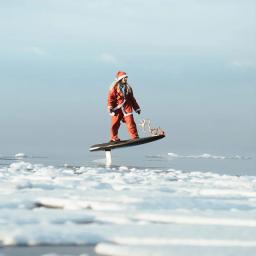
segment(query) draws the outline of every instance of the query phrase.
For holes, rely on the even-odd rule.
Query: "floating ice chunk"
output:
[[[210,158],[211,156],[212,155],[206,153],[198,156],[200,159],[200,157],[203,158]],[[215,157],[213,156],[212,156],[213,158]]]
[[[12,172],[21,171],[33,170],[33,165],[31,163],[25,162],[20,162],[16,163],[12,163],[9,168],[9,171],[14,171]]]
[[[177,154],[173,153],[169,153],[167,154],[171,157],[176,158],[181,157]]]
[[[128,171],[130,169],[128,167],[124,166],[120,166],[119,169],[121,171]]]
[[[15,156],[16,159],[23,159],[27,157],[24,153],[17,153]]]

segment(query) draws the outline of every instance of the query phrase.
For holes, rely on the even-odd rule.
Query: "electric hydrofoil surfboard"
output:
[[[91,152],[96,151],[105,151],[106,155],[106,165],[111,165],[112,161],[111,152],[112,149],[129,147],[133,146],[137,146],[143,144],[152,142],[161,139],[165,137],[165,133],[164,132],[160,127],[158,128],[151,128],[149,119],[143,119],[139,125],[142,127],[144,133],[146,132],[145,127],[148,127],[150,136],[146,137],[142,137],[137,139],[127,140],[122,140],[114,142],[110,142],[106,143],[92,145],[89,149]]]
[[[113,149],[140,145],[142,144],[149,143],[163,138],[166,136],[163,134],[159,135],[155,135],[147,137],[140,138],[131,140],[121,140],[116,142],[112,142],[99,144],[92,145],[90,148],[90,151],[109,151]]]

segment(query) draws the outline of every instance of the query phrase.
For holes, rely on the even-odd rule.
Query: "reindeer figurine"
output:
[[[146,125],[148,127],[148,131],[151,136],[164,135],[164,132],[160,127],[156,128],[151,128],[151,120],[149,119],[143,119],[139,124],[142,128],[143,132],[145,133],[147,132],[145,128]]]

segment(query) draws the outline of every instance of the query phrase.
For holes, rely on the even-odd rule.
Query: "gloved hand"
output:
[[[135,111],[137,112],[135,113],[140,114],[141,112],[141,110],[139,109]]]
[[[109,112],[109,113],[111,116],[115,116],[115,112],[112,107],[111,109],[110,107]]]

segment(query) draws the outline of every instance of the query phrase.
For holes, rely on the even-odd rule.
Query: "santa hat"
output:
[[[118,71],[116,74],[116,81],[119,81],[126,77],[128,77],[126,73],[122,71]]]

